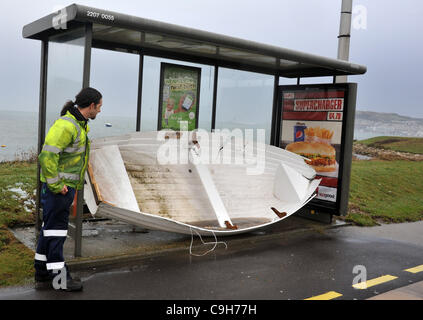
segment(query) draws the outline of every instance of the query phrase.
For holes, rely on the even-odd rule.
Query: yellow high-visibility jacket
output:
[[[64,116],[56,120],[48,132],[41,152],[38,157],[41,168],[41,175],[40,180],[47,183],[50,190],[54,193],[59,193],[65,185],[81,190],[84,184],[84,177],[88,162],[90,147],[90,142],[87,135],[89,131],[89,126],[83,121],[79,121],[68,111]]]

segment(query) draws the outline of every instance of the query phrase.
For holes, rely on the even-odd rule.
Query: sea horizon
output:
[[[22,111],[0,110],[0,162],[21,160],[37,152],[38,128],[38,111]],[[89,137],[92,139],[102,137],[119,135],[136,131],[136,120],[132,117],[128,117],[117,115],[100,114],[95,121],[90,121],[90,129]],[[373,129],[368,131],[355,128],[354,135],[354,140],[362,140],[378,136],[390,136],[390,135]],[[47,130],[59,116],[51,113],[47,117]],[[228,125],[229,128],[236,128],[232,125]]]

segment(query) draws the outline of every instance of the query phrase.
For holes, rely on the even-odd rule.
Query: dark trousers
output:
[[[43,210],[43,224],[40,233],[34,262],[35,272],[35,279],[40,281],[52,278],[54,270],[60,270],[65,267],[65,263],[63,253],[63,246],[67,236],[70,207],[73,201],[75,194],[75,189],[68,186],[68,191],[66,195],[52,193],[44,182],[41,193],[41,203]]]

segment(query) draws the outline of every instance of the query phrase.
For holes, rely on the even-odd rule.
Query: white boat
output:
[[[276,147],[250,140],[227,136],[223,140],[221,134],[205,132],[195,134],[191,132],[157,131],[155,132],[138,132],[120,136],[94,139],[92,143],[89,168],[87,174],[84,195],[85,200],[91,213],[119,220],[149,229],[188,234],[196,233],[207,236],[223,236],[244,233],[263,228],[287,218],[302,207],[315,196],[315,191],[320,182],[315,176],[315,171],[305,163],[301,156]]]

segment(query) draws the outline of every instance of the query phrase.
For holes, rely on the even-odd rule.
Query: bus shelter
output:
[[[174,65],[201,70],[201,79],[199,105],[200,112],[195,115],[195,127],[212,131],[217,129],[236,126],[242,128],[264,127],[266,131],[266,143],[280,147],[286,147],[290,138],[284,137],[285,126],[303,133],[317,132],[319,127],[303,126],[304,121],[339,121],[338,136],[337,162],[339,174],[335,191],[339,197],[330,204],[323,199],[309,205],[308,211],[312,213],[319,212],[338,215],[346,214],[353,134],[356,88],[354,83],[335,84],[336,76],[357,75],[366,73],[366,66],[344,61],[185,27],[76,4],[71,5],[35,21],[23,27],[23,38],[41,40],[40,92],[39,100],[38,153],[42,148],[46,131],[57,117],[66,99],[72,99],[82,87],[97,86],[93,82],[93,73],[111,83],[116,80],[112,65],[117,64],[123,56],[130,56],[133,62],[132,77],[122,72],[125,85],[133,87],[129,116],[132,122],[127,128],[127,132],[161,130],[160,92],[163,75],[163,65]],[[82,234],[83,193],[78,191],[75,217],[69,226],[75,242],[75,257],[81,256]],[[236,93],[240,86],[251,95],[254,105],[239,106],[227,93]],[[299,79],[307,77],[333,77],[333,83],[329,84],[302,86]],[[327,108],[304,118],[296,118],[296,106],[311,112],[313,108]],[[99,63],[98,52],[119,52],[119,59],[102,56],[101,73],[93,65]],[[37,191],[37,234],[41,226],[40,211],[40,182]],[[279,86],[282,78],[296,79],[296,86]],[[237,118],[233,114],[245,112],[247,118]],[[228,116],[224,111],[234,109],[232,116]],[[305,97],[314,100],[304,102]],[[337,98],[343,99],[339,105]],[[330,186],[330,177],[326,177]],[[333,196],[328,192],[327,197]]]

